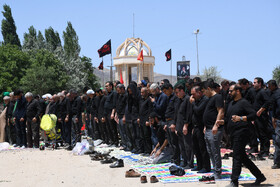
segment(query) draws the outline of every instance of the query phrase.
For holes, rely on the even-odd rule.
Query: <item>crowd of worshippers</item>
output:
[[[65,148],[71,150],[77,141],[81,139],[81,128],[84,123],[89,136],[96,140],[100,139],[105,143],[111,146],[116,146],[136,154],[151,155],[154,163],[160,163],[170,161],[187,169],[189,168],[200,173],[210,172],[212,162],[215,178],[220,180],[222,169],[221,147],[233,149],[233,164],[232,183],[237,184],[243,163],[255,176],[260,184],[266,178],[248,157],[247,153],[258,153],[259,157],[266,157],[274,153],[274,162],[273,169],[280,169],[280,90],[275,80],[271,80],[265,83],[261,77],[256,77],[253,83],[244,78],[236,82],[222,81],[220,86],[211,79],[202,82],[198,76],[193,79],[179,81],[173,86],[166,78],[159,83],[149,83],[142,81],[138,84],[133,81],[126,87],[118,81],[106,82],[105,87],[94,91],[90,89],[84,89],[83,93],[79,93],[75,90],[63,91],[53,95],[47,94],[40,97],[29,92],[25,94],[19,89],[4,98],[6,109],[6,141],[20,147],[39,148],[39,138],[40,118],[45,114],[55,114],[57,118],[57,127],[61,129]],[[270,140],[274,140],[275,152],[270,154]],[[198,166],[194,168],[194,155]],[[248,144],[250,149],[244,149]]]

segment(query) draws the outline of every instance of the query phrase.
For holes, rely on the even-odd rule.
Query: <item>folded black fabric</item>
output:
[[[185,172],[183,168],[175,165],[173,165],[169,167],[169,170],[171,175],[182,176],[186,173]]]

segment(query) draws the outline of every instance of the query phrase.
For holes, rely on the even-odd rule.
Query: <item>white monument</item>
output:
[[[155,81],[154,80],[154,73],[153,69],[155,64],[155,58],[156,57],[152,56],[152,52],[150,48],[142,39],[138,38],[127,38],[117,49],[116,53],[116,57],[114,57],[115,75],[115,80],[121,80],[121,76],[122,76],[124,83],[125,86],[128,86],[129,82],[133,79],[133,73],[136,71],[132,71],[132,67],[137,69],[136,74],[136,79],[137,83],[144,79],[144,80],[148,79],[151,82]],[[137,60],[138,56],[142,49],[143,51],[143,61]]]

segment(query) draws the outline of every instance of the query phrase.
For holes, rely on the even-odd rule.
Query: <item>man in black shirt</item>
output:
[[[5,128],[6,130],[6,135],[7,139],[6,141],[10,143],[12,145],[16,144],[16,135],[15,122],[13,120],[13,113],[15,102],[14,95],[13,91],[11,94],[10,92],[10,100],[7,106],[6,116],[7,124]]]
[[[77,91],[73,90],[70,90],[70,95],[73,99],[72,110],[72,143],[74,147],[76,143],[81,141],[81,136],[82,118],[82,101],[80,96],[78,96]]]
[[[176,128],[175,121],[175,111],[178,106],[178,105],[180,102],[179,98],[176,96],[173,90],[173,86],[169,83],[166,83],[162,85],[162,90],[168,97],[168,105],[165,114],[165,118],[166,124],[164,127],[165,131],[166,131],[168,142],[170,146],[172,149],[172,162],[173,162],[177,165],[181,164],[180,163],[180,150],[178,142],[178,137],[175,133]]]
[[[196,86],[192,88],[191,92],[192,96],[190,97],[190,101],[192,104],[192,110],[193,108],[192,117],[192,123],[194,127],[193,132],[193,137],[192,135],[193,141],[193,147],[194,153],[196,156],[197,166],[198,167],[193,169],[193,171],[198,171],[198,173],[203,173],[211,171],[211,168],[209,155],[207,151],[204,135],[203,131],[204,127],[203,118],[204,111],[209,99],[205,96],[203,94],[200,86]]]
[[[263,156],[267,156],[269,155],[269,151],[270,145],[269,137],[268,120],[269,120],[268,113],[268,109],[270,104],[269,102],[269,98],[267,92],[263,89],[264,83],[263,79],[257,76],[254,80],[254,86],[256,93],[256,98],[254,104],[254,108],[256,112],[257,117],[254,123],[256,130],[257,135],[260,141],[261,146],[260,147],[260,155]]]
[[[275,130],[275,138],[273,139],[274,141],[275,150],[274,155],[274,165],[270,168],[275,169],[280,169],[280,89],[279,89],[275,80],[271,80],[269,81],[268,82],[268,87],[272,94],[270,98],[270,103],[272,106],[272,123]]]
[[[150,155],[153,160],[152,161],[153,164],[156,164],[169,162],[172,157],[172,149],[167,139],[166,131],[164,130],[165,122],[164,122],[161,120],[159,114],[158,116],[155,112],[151,112],[149,117],[150,125],[154,127],[156,129],[157,135],[158,143],[153,150]]]
[[[151,153],[152,149],[151,132],[151,128],[149,122],[149,116],[153,109],[152,103],[149,97],[148,89],[145,87],[144,86],[141,90],[141,98],[139,102],[139,117],[137,121],[140,126],[140,148],[139,153],[144,153],[148,155]]]
[[[175,112],[176,118],[175,116],[176,128],[176,133],[178,136],[178,142],[181,154],[184,160],[184,165],[182,166],[186,169],[194,168],[193,167],[193,152],[191,135],[192,131],[191,120],[192,111],[191,104],[189,101],[190,97],[186,95],[185,88],[183,84],[177,84],[174,89],[177,97],[178,97],[180,101]]]
[[[17,145],[18,146],[22,147],[20,148],[24,148],[27,146],[26,137],[26,108],[27,102],[24,96],[23,95],[23,91],[21,90],[16,90],[14,93],[16,100],[15,106],[13,111],[13,115],[15,123],[17,140],[16,139]]]
[[[38,124],[41,109],[40,108],[39,102],[37,100],[33,99],[33,97],[32,93],[29,92],[25,94],[25,97],[28,103],[27,104],[26,114],[27,122],[27,138],[28,146],[29,148],[33,148],[33,145],[35,148],[39,148],[39,122]]]
[[[231,180],[231,184],[227,186],[238,186],[238,179],[241,172],[242,164],[251,171],[250,172],[257,178],[254,185],[258,185],[267,179],[265,177],[257,167],[248,157],[245,151],[245,147],[249,139],[248,135],[249,131],[248,125],[248,121],[252,121],[256,116],[255,112],[251,104],[246,100],[242,98],[242,88],[238,85],[232,85],[230,88],[229,93],[233,100],[230,103],[227,109],[226,114],[225,120],[218,120],[216,124],[221,125],[225,122],[224,121],[228,123],[228,126],[232,143],[233,153],[233,162]]]
[[[106,100],[104,104],[104,112],[106,119],[106,124],[107,132],[109,132],[109,138],[111,142],[111,144],[113,144],[116,146],[120,145],[119,144],[117,127],[116,123],[114,119],[115,113],[116,108],[117,94],[113,89],[113,84],[111,81],[107,81],[109,82],[106,82],[105,87],[107,91],[107,95]]]
[[[242,89],[242,97],[248,101],[249,103],[253,105],[255,101],[256,95],[256,93],[254,87],[251,87],[248,80],[245,78],[238,80],[239,83]],[[250,148],[249,153],[257,153],[258,151],[258,144],[256,131],[254,125],[249,121],[250,137],[250,144],[249,142]]]
[[[61,123],[62,131],[62,138],[66,145],[67,146],[71,145],[71,123],[69,123],[69,121],[71,110],[70,99],[65,96],[65,92],[62,92],[57,95],[61,98],[60,99],[58,106],[58,113],[57,120],[58,118],[58,123]]]
[[[116,87],[117,93],[118,93],[117,97],[116,108],[116,114],[115,114],[117,121],[121,138],[121,146],[122,146],[124,150],[128,150],[129,147],[131,147],[131,142],[129,142],[129,140],[127,136],[126,130],[126,126],[124,125],[123,120],[125,112],[125,108],[127,104],[127,95],[125,90],[125,86],[122,84],[118,84]]]
[[[104,112],[104,104],[106,100],[107,95],[107,91],[105,90],[99,90],[95,93],[97,94],[96,103],[96,108],[98,109],[95,115],[94,119],[98,124],[100,130],[101,138],[106,144],[109,144],[109,137],[105,125],[106,127],[106,123]]]
[[[204,112],[203,117],[205,137],[207,150],[213,165],[214,171],[214,175],[215,179],[221,179],[221,171],[222,173],[221,167],[222,165],[220,149],[222,136],[223,134],[223,126],[219,127],[216,122],[222,119],[224,114],[224,105],[223,100],[221,95],[216,93],[214,90],[214,82],[212,81],[205,81],[202,85],[202,90],[205,96],[207,96],[209,99]]]

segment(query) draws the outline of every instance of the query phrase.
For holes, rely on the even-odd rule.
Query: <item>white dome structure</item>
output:
[[[152,82],[154,78],[154,75],[153,68],[155,64],[155,58],[156,57],[152,56],[152,52],[150,48],[142,39],[138,38],[127,38],[117,49],[116,53],[116,57],[114,59],[114,65],[116,69],[115,78],[115,80],[121,80],[121,74],[124,82],[124,85],[127,86],[128,85],[130,81],[134,80],[133,77],[136,77],[135,81],[139,82],[144,79]],[[137,58],[142,49],[143,51],[143,61],[141,61],[137,60]],[[133,68],[137,68],[137,71],[132,71]],[[137,76],[132,76],[134,72]]]

